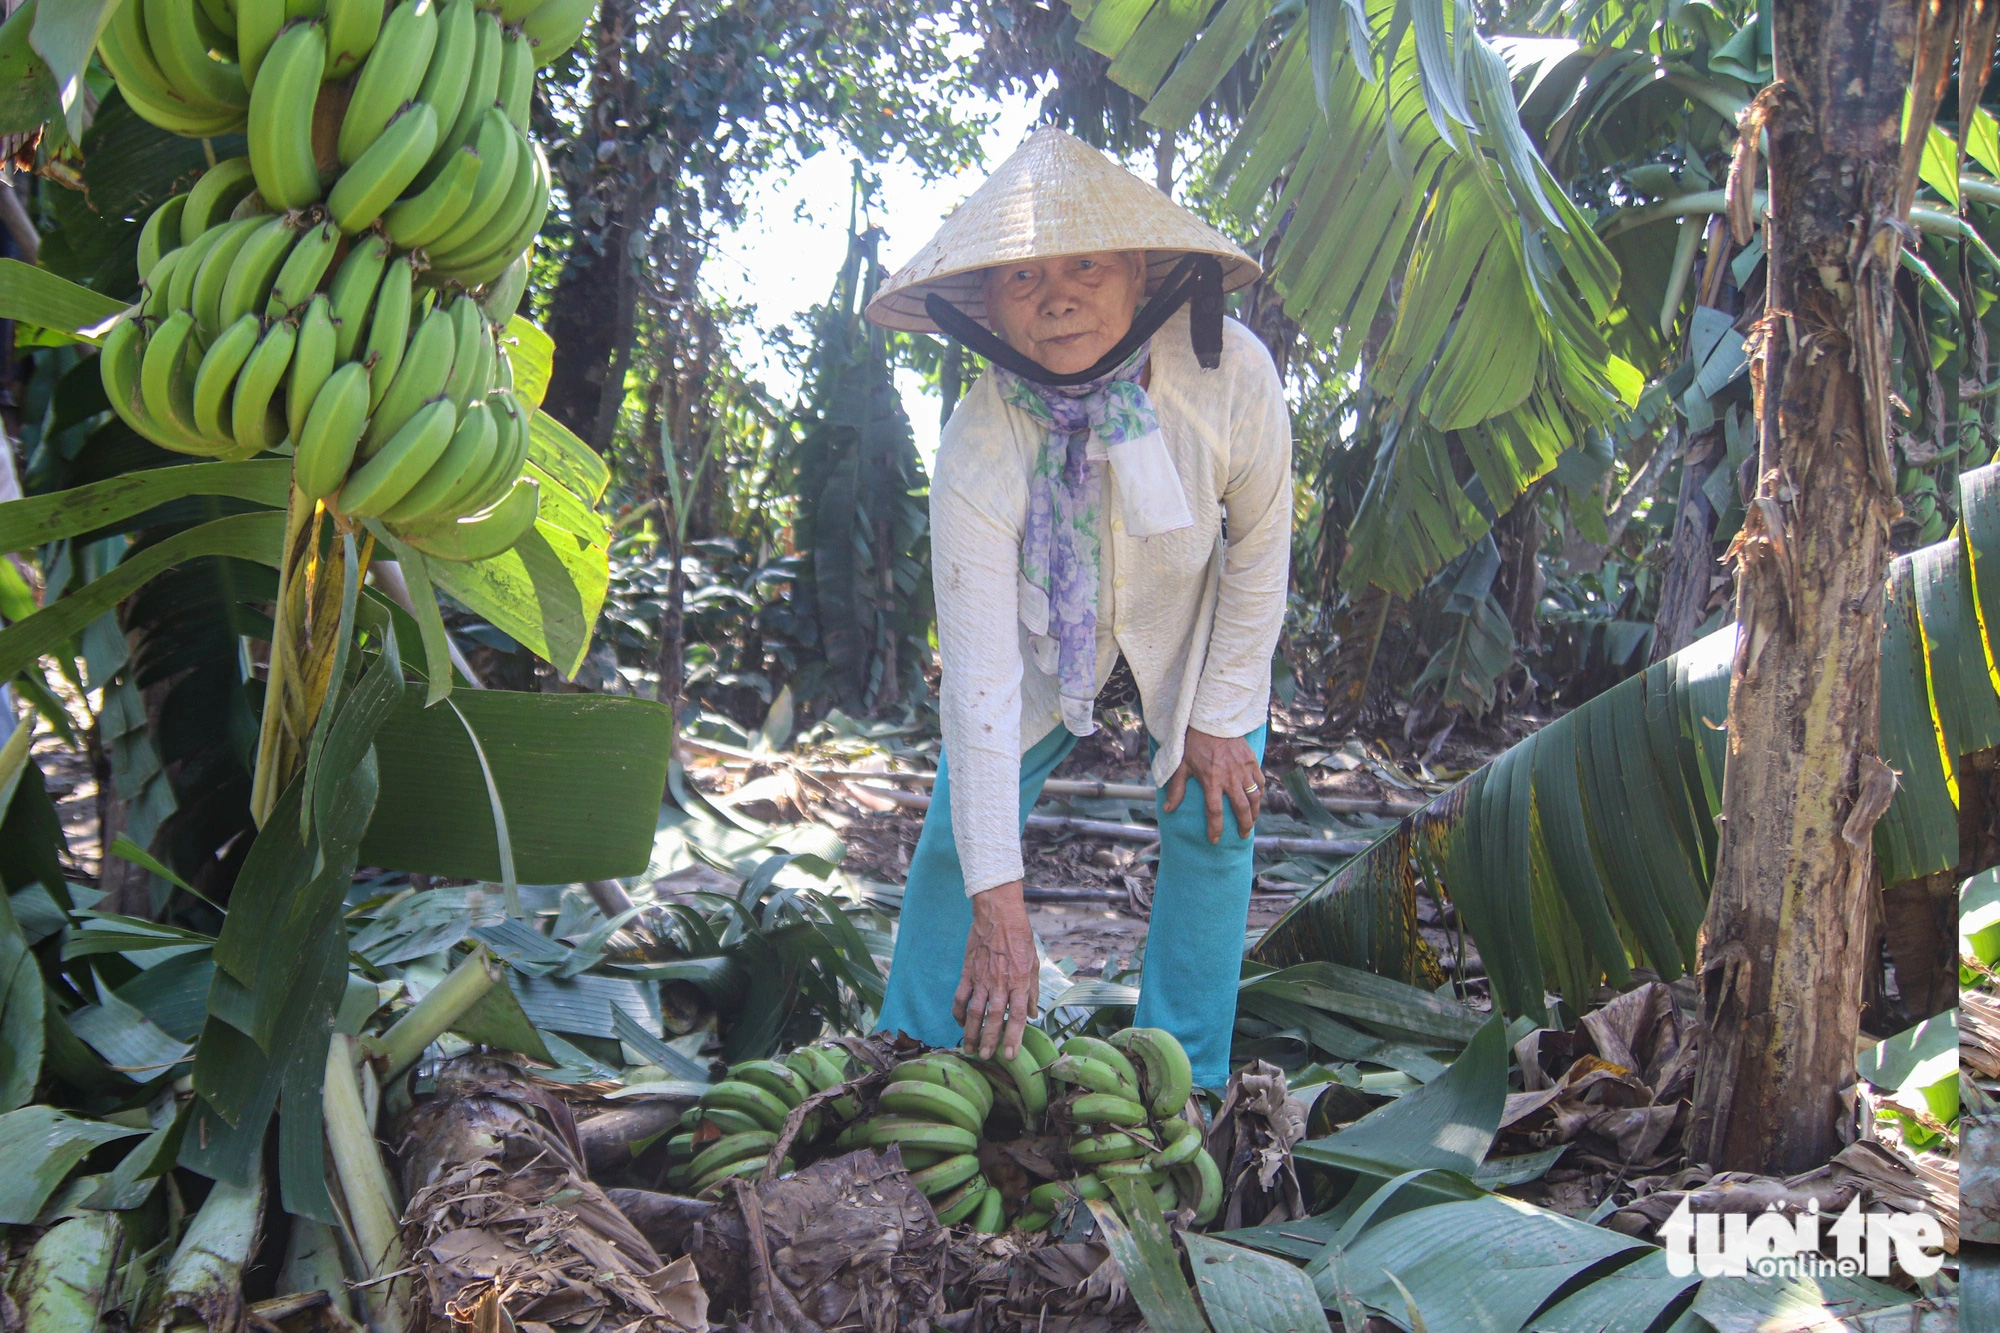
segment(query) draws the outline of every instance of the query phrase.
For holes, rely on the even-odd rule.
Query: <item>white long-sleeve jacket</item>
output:
[[[1138,685],[1147,727],[1159,747],[1150,771],[1158,785],[1179,767],[1188,726],[1219,736],[1247,735],[1267,720],[1271,659],[1283,618],[1288,579],[1292,494],[1289,414],[1276,368],[1262,342],[1235,320],[1226,320],[1221,365],[1204,371],[1193,357],[1184,309],[1155,334],[1148,391],[1194,518],[1194,527],[1144,539],[1125,534],[1115,480],[1107,468],[1098,625],[1098,687],[1123,653]],[[1024,877],[1017,819],[1020,757],[1061,723],[1057,680],[1036,666],[1019,614],[1020,558],[1030,475],[1043,441],[1042,427],[1024,411],[1005,403],[990,373],[975,383],[943,430],[931,491],[932,550],[942,672],[942,731],[951,773],[951,812],[968,895]]]

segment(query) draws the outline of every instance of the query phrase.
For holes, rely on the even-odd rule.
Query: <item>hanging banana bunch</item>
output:
[[[118,0],[98,49],[129,104],[145,119],[175,134],[205,138],[244,132],[247,155],[221,162],[147,218],[138,246],[142,299],[105,337],[99,364],[112,407],[133,430],[171,451],[224,461],[289,450],[295,467],[269,694],[252,805],[260,823],[299,762],[323,697],[335,635],[313,617],[339,610],[345,561],[323,558],[323,529],[361,542],[363,568],[377,529],[431,560],[478,561],[506,553],[533,529],[539,490],[526,474],[531,412],[517,397],[504,330],[526,288],[529,249],[548,212],[551,178],[545,155],[527,132],[536,73],[579,40],[596,0]]]
[[[693,1127],[668,1140],[671,1185],[698,1196],[720,1194],[730,1179],[760,1174],[793,1111],[815,1094],[834,1093],[806,1112],[779,1170],[815,1156],[894,1146],[942,1224],[989,1232],[1059,1228],[1085,1199],[1110,1199],[1109,1179],[1126,1176],[1144,1182],[1163,1211],[1185,1210],[1198,1226],[1212,1220],[1222,1205],[1223,1178],[1206,1148],[1187,1055],[1174,1036],[1160,1029],[1134,1028],[1105,1039],[1076,1035],[1058,1047],[1039,1027],[1028,1026],[1015,1059],[979,1059],[965,1051],[931,1050],[898,1063],[871,1104],[846,1088],[855,1071],[850,1053],[832,1041],[804,1047],[780,1059],[741,1062],[708,1090],[684,1121]],[[1011,1202],[987,1176],[979,1153],[983,1144],[1047,1130],[1065,1138],[1075,1177],[1038,1184],[1021,1200]]]

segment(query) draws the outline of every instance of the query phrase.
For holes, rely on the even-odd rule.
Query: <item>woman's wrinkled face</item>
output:
[[[989,325],[1013,348],[1058,374],[1076,373],[1096,364],[1129,330],[1145,289],[1145,258],[1143,250],[1099,252],[1023,261],[986,270],[985,301]]]

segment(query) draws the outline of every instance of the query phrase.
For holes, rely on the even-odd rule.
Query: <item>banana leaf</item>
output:
[[[1692,966],[1716,852],[1715,817],[1720,811],[1734,627],[1725,627],[1580,706],[1507,751],[1404,821],[1298,901],[1249,951],[1251,960],[1277,967],[1322,960],[1433,986],[1429,953],[1414,928],[1418,884],[1453,901],[1486,966],[1498,1004],[1508,1015],[1539,1014],[1545,988],[1576,999],[1602,976],[1622,984],[1641,963],[1671,980]],[[1875,850],[1885,883],[1895,883],[1954,866],[1959,854],[1953,772],[1959,755],[2000,741],[2000,679],[1992,654],[2000,565],[2000,463],[1960,474],[1963,528],[1942,542],[1891,563],[1882,666],[1882,756],[1900,775],[1900,787],[1875,831]]]
[[[461,691],[451,696],[485,752],[505,812],[516,876],[527,883],[569,883],[633,875],[644,871],[651,856],[671,747],[671,710],[645,700],[603,695]],[[477,754],[458,718],[445,708],[425,709],[423,687],[411,685],[375,740],[382,789],[360,851],[364,863],[440,876],[499,882],[501,866],[492,811]]]

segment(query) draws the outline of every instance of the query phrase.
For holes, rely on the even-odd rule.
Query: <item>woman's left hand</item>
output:
[[[1247,741],[1240,737],[1227,738],[1210,735],[1190,727],[1186,733],[1182,761],[1166,785],[1163,809],[1169,813],[1179,808],[1190,775],[1200,782],[1207,808],[1207,835],[1211,844],[1219,843],[1223,829],[1223,808],[1225,799],[1233,809],[1239,836],[1250,837],[1262,804],[1263,777],[1257,756]]]

